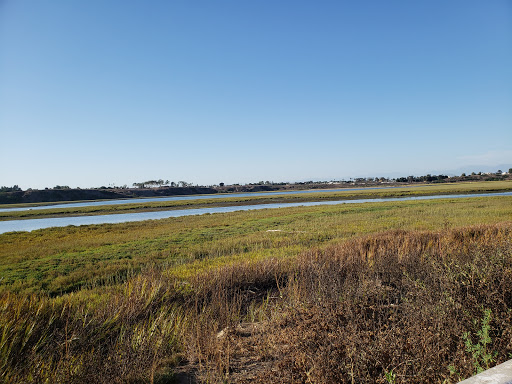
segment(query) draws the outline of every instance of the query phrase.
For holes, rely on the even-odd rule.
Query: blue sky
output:
[[[256,182],[262,180],[283,181],[435,173],[467,166],[512,164],[512,1],[481,1],[340,1],[229,1],[25,0],[4,0],[0,4],[0,185],[40,188],[58,184],[83,187],[126,184],[158,178],[204,184]]]

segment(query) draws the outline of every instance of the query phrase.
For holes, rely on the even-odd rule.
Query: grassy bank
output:
[[[512,191],[512,181],[493,181],[489,182],[458,183],[450,184],[439,184],[424,186],[379,189],[375,190],[370,189],[357,191],[348,190],[337,192],[315,192],[292,195],[278,195],[235,197],[227,195],[223,198],[189,200],[179,201],[168,201],[137,203],[130,203],[128,199],[125,204],[70,208],[53,208],[12,212],[0,212],[0,220],[8,220],[59,217],[65,216],[98,215],[124,213],[132,213],[167,210],[248,205],[275,203],[285,203],[363,199],[417,196],[486,193]]]
[[[0,288],[18,292],[47,292],[52,295],[69,292],[88,284],[104,284],[112,278],[119,278],[149,265],[172,268],[173,272],[186,276],[204,268],[241,259],[259,259],[271,257],[292,257],[301,250],[358,235],[394,229],[430,229],[504,221],[512,217],[512,196],[484,198],[358,204],[334,206],[301,207],[174,218],[162,220],[97,226],[54,228],[21,233],[9,233],[0,235],[0,274],[3,278],[0,282]]]
[[[453,383],[491,365],[508,359],[512,349],[511,311],[512,307],[512,197],[481,198],[303,207],[196,216],[124,224],[58,228],[0,235],[0,381],[8,383],[128,383],[174,383],[178,374],[206,382],[298,382]]]

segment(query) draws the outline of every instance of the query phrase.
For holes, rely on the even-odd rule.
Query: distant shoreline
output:
[[[350,182],[321,182],[258,184],[208,186],[197,186],[175,187],[164,186],[153,188],[94,188],[86,189],[74,188],[31,190],[20,190],[9,192],[0,192],[0,205],[10,205],[8,206],[39,204],[85,201],[125,199],[193,195],[202,195],[223,193],[260,192],[329,189],[350,188],[412,186],[419,186],[433,183],[437,184],[486,181],[511,180],[512,175],[506,174],[500,176],[492,175],[451,177],[440,181],[414,181],[410,182],[390,180],[382,181],[355,180]]]
[[[366,187],[400,185],[400,183],[372,184],[368,183],[364,184],[337,184],[317,183],[319,184],[251,185],[234,185],[218,187],[170,187],[148,188],[116,188],[94,189],[54,189],[34,190],[7,192],[0,193],[0,205],[7,204],[11,205],[18,204],[56,203],[99,200],[128,199],[148,197],[180,196],[187,195],[199,195],[225,193],[254,192],[260,192],[286,190],[330,189],[341,188]]]

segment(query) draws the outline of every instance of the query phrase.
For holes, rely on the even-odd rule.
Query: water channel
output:
[[[32,206],[17,208],[0,208],[0,212],[10,212],[47,209],[68,208],[88,207],[110,205],[115,205],[141,203],[169,201],[181,201],[192,200],[211,199],[262,196],[289,195],[300,194],[330,192],[354,191],[367,190],[388,189],[399,188],[414,188],[414,186],[409,186],[405,187],[401,186],[399,187],[376,187],[354,188],[324,189],[292,191],[279,191],[257,192],[234,193],[222,194],[194,195],[175,196],[165,197],[137,198],[131,198],[111,200],[93,201],[85,201],[65,203],[48,203],[44,205]]]
[[[0,221],[0,234],[13,231],[30,231],[43,228],[86,225],[101,224],[109,224],[149,220],[155,220],[167,218],[195,215],[264,209],[269,209],[289,207],[348,204],[378,202],[406,201],[421,200],[470,198],[494,196],[512,196],[512,192],[472,194],[425,196],[389,198],[381,199],[362,199],[331,201],[265,204],[222,207],[216,207],[193,209],[186,209],[162,211],[88,216],[66,217],[50,218]]]

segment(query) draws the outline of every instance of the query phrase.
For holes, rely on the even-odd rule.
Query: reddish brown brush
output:
[[[512,226],[508,224],[457,229],[445,232],[413,232],[395,231],[333,245],[323,250],[315,249],[302,254],[287,278],[286,284],[274,282],[274,290],[279,285],[283,300],[267,311],[267,319],[249,333],[238,332],[234,324],[218,337],[212,336],[208,339],[208,353],[199,353],[211,379],[233,382],[290,383],[373,383],[427,383],[456,382],[494,364],[507,360],[512,352]],[[237,286],[237,294],[210,303],[210,311],[220,303],[228,310],[230,303],[240,302],[245,293]],[[245,271],[245,280],[258,281],[258,270],[252,268],[253,277],[248,279],[249,271]],[[216,322],[217,329],[230,322]],[[238,304],[236,310],[243,313],[243,305]]]

